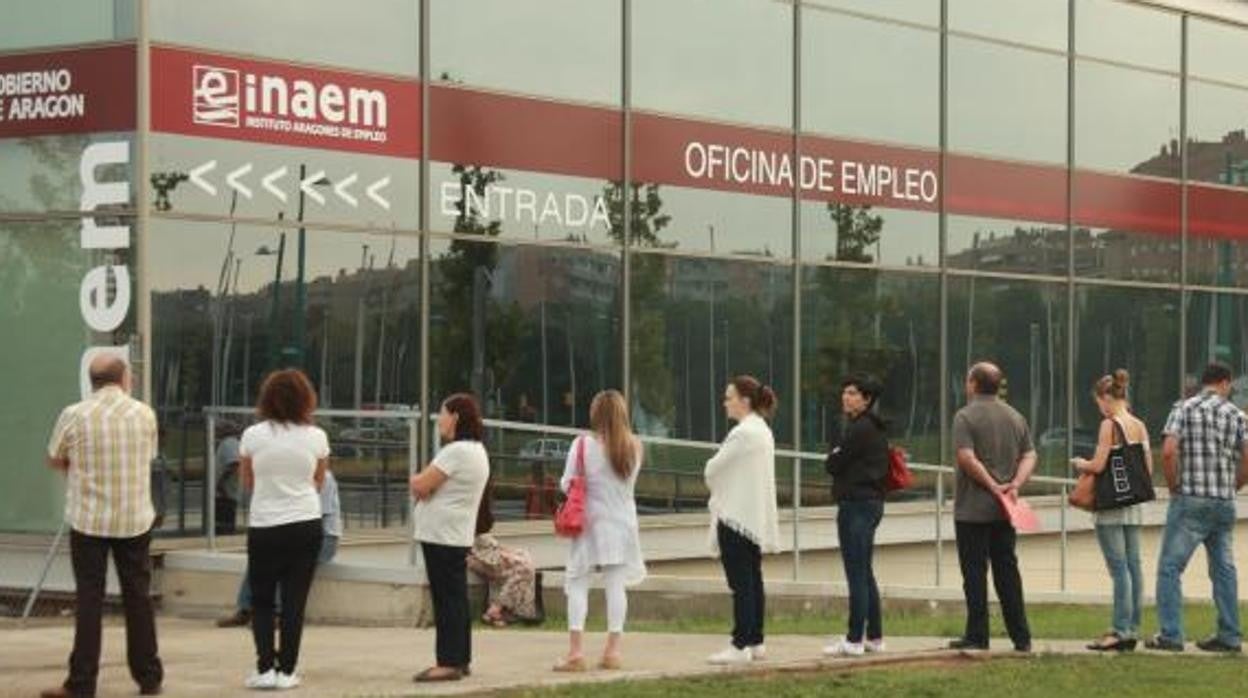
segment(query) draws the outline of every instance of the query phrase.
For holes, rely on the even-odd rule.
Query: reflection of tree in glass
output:
[[[471,323],[449,322],[439,328],[441,339],[430,348],[437,358],[432,365],[439,366],[444,373],[441,385],[447,390],[471,389],[484,399],[507,381],[516,364],[513,353],[522,331],[523,313],[514,302],[505,305],[488,294],[499,255],[496,245],[455,238],[451,243],[448,253],[438,260],[439,293],[446,308],[462,308],[471,302]],[[474,165],[455,164],[452,173],[458,177],[461,193],[455,207],[457,211],[453,230],[456,234],[493,238],[501,233],[501,220],[482,220],[480,212],[468,204],[468,188],[483,199],[487,188],[504,179],[501,172]],[[494,404],[486,400],[487,410]]]
[[[870,206],[853,206],[829,202],[827,206],[829,214],[836,228],[836,251],[833,258],[837,261],[869,263],[877,261],[868,250],[879,243],[884,221],[881,215],[872,215]]]
[[[666,265],[663,256],[642,254],[631,257],[632,298],[627,300],[632,307],[630,350],[632,365],[635,422],[641,429],[651,418],[669,424],[674,413],[673,378],[667,362],[666,333],[663,312]],[[676,245],[662,243],[657,234],[671,222],[671,216],[662,212],[662,202],[659,185],[655,183],[632,183],[626,197],[622,182],[610,182],[603,191],[610,223],[610,238],[618,243],[624,240],[624,211],[627,204],[630,214],[629,244],[635,248],[652,249],[670,249]]]

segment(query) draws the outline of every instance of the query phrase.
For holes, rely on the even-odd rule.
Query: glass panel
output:
[[[802,223],[802,260],[810,262],[836,261],[911,267],[933,267],[939,264],[939,231],[937,214],[924,212],[820,202],[803,202],[801,207]]]
[[[204,405],[252,406],[263,376],[277,366],[302,366],[318,389],[321,408],[353,408],[418,404],[419,400],[419,238],[383,233],[343,233],[315,230],[306,232],[303,271],[304,313],[298,315],[300,288],[299,231],[292,229],[154,219],[151,224],[149,281],[152,295],[152,376],[157,407],[196,407]]]
[[[434,0],[430,6],[430,78],[483,87],[580,101],[619,104],[621,94],[621,9],[619,0],[546,0],[536,3],[507,0]]]
[[[353,226],[418,228],[418,160],[311,149],[161,134],[151,136],[152,210],[159,211],[315,223],[332,223]]]
[[[938,0],[807,0],[804,4],[808,6],[822,6],[847,9],[851,11],[930,25],[936,27],[940,25],[940,4]],[[814,13],[803,14],[803,22],[807,21]]]
[[[948,41],[949,81],[949,149],[1016,159],[1066,164],[1067,62],[1064,57],[992,44],[987,42],[951,36]]]
[[[957,216],[947,216],[947,263],[949,267],[982,271],[1047,274],[1067,275],[1068,236],[1066,227],[1052,224]]]
[[[1075,276],[1082,278],[1103,278],[1177,284],[1180,280],[1181,253],[1179,236],[1142,233],[1128,230],[1076,227],[1074,233]]]
[[[789,3],[752,0],[638,0],[632,3],[632,99],[636,108],[690,114],[747,123],[792,127],[792,75],[793,35],[792,8]]]
[[[949,384],[953,393],[951,407],[955,410],[965,403],[964,380],[967,367],[980,360],[994,361],[1006,375],[1002,396],[1027,419],[1041,458],[1037,473],[1065,477],[1069,472],[1066,456],[1066,334],[1068,327],[1066,288],[1064,284],[974,277],[951,277],[949,284],[948,332],[949,342]]]
[[[150,3],[150,29],[153,40],[238,54],[360,69],[364,71],[415,76],[419,74],[419,0],[374,0],[364,12],[360,6],[328,0],[269,0],[261,4],[245,0],[219,0],[209,3],[192,0],[163,0]]]
[[[1130,374],[1129,397],[1132,411],[1147,423],[1152,440],[1160,453],[1161,431],[1171,406],[1180,393],[1179,376],[1180,299],[1178,291],[1080,285],[1075,290],[1076,331],[1075,336],[1075,426],[1073,442],[1075,456],[1090,457],[1095,446],[1100,414],[1089,392],[1096,380],[1120,368],[1125,368]]]
[[[1234,294],[1195,291],[1187,293],[1187,365],[1184,376],[1184,395],[1194,394],[1199,388],[1201,372],[1208,363],[1215,361],[1226,363],[1232,368],[1235,377],[1233,401],[1242,408],[1248,407],[1248,306],[1248,296]]]
[[[26,223],[0,222],[0,298],[0,325],[5,328],[4,342],[0,343],[0,362],[11,368],[6,373],[6,388],[0,401],[0,435],[7,447],[0,459],[0,531],[53,531],[61,523],[63,482],[56,472],[43,467],[46,443],[61,408],[81,398],[78,369],[83,352],[88,346],[126,346],[134,327],[134,303],[120,307],[114,271],[105,278],[108,306],[128,309],[115,331],[95,332],[89,326],[79,302],[80,292],[95,267],[108,264],[125,266],[132,279],[126,295],[132,299],[135,273],[130,252],[83,251],[80,243],[81,223],[77,220],[52,220]],[[98,224],[133,226],[133,220],[100,218]]]
[[[1179,14],[1151,9],[1138,4],[1116,0],[1081,0],[1075,4],[1076,54],[1118,61],[1162,70],[1179,71],[1181,55],[1181,23]]]
[[[430,352],[431,400],[439,400],[453,392],[470,390],[483,397],[487,417],[572,426],[587,426],[589,402],[600,389],[620,388],[620,256],[614,253],[549,246],[508,246],[462,239],[432,242],[430,301]]]
[[[38,2],[18,2],[6,3],[4,21],[0,26],[0,49],[22,49],[46,46],[74,44],[135,38],[135,0],[102,0],[84,3],[77,0],[42,0]]]
[[[1189,232],[1188,277],[1190,283],[1229,286],[1248,286],[1248,247],[1242,240],[1248,236],[1248,223],[1243,212],[1248,209],[1248,139],[1244,136],[1248,127],[1248,89],[1232,88],[1191,80],[1188,85],[1188,176],[1193,181],[1214,186],[1196,185],[1189,188],[1188,197]]]
[[[1241,26],[1191,17],[1188,23],[1188,71],[1190,75],[1216,79],[1248,86],[1248,29]]]
[[[643,185],[634,188],[634,225],[638,226],[633,244],[644,247],[772,258],[789,258],[792,254],[792,201],[786,198],[739,194],[690,188],[653,185]]]
[[[859,371],[874,375],[883,385],[879,411],[889,423],[891,440],[907,449],[915,462],[937,463],[940,458],[939,354],[940,332],[940,281],[936,275],[896,273],[826,267],[803,266],[802,275],[802,362],[803,450],[824,450],[834,429],[840,428],[840,383],[846,376]]]
[[[1180,121],[1180,83],[1178,78],[1078,60],[1075,78],[1075,167],[1141,174],[1178,179],[1182,173],[1178,145]]]
[[[999,39],[1024,43],[1059,51],[1066,51],[1068,41],[1067,0],[1015,0],[1011,2],[1001,2],[997,0],[948,0],[948,25],[951,30],[965,31]]]
[[[935,147],[939,142],[939,64],[940,38],[938,33],[828,12],[815,11],[804,14],[802,24],[802,130]]]
[[[137,190],[136,186],[132,132],[103,134],[48,136],[0,140],[0,162],[6,163],[0,169],[0,211],[63,212],[78,212],[82,206],[83,184],[80,168],[86,158],[99,161],[99,166],[94,168],[95,181],[100,184],[128,182],[126,200],[108,203],[109,210],[134,210]],[[103,148],[90,149],[95,144]],[[121,149],[112,146],[121,143]]]
[[[631,343],[635,426],[640,432],[654,435],[717,442],[729,431],[721,405],[723,388],[733,375],[751,374],[775,389],[780,404],[773,425],[777,443],[791,443],[794,418],[788,406],[792,403],[792,267],[771,263],[672,256],[660,254],[637,254],[632,261],[632,332]]]

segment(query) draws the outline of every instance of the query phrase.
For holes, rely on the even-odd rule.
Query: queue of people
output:
[[[67,475],[67,510],[78,605],[68,679],[44,697],[93,695],[97,678],[106,559],[110,550],[116,560],[126,616],[128,665],[142,695],[159,695],[164,677],[150,596],[152,505],[149,471],[156,449],[157,423],[151,408],[129,396],[130,370],[124,359],[100,355],[88,366],[94,394],[63,410],[48,446],[48,464]],[[251,491],[245,586],[252,611],[244,618],[244,593],[231,625],[250,623],[257,658],[248,689],[286,689],[299,686],[298,664],[305,608],[317,565],[333,557],[341,530],[327,434],[315,424],[316,392],[305,374],[294,369],[272,372],[262,384],[254,423],[231,452],[243,489]],[[480,408],[474,396],[460,392],[441,402],[436,426],[442,445],[429,464],[410,478],[415,537],[421,548],[433,605],[436,640],[435,663],[414,677],[417,682],[457,681],[471,675],[473,659],[468,570],[478,572],[492,587],[483,620],[493,626],[536,617],[535,565],[528,554],[502,546],[492,535],[491,471]],[[1236,494],[1248,481],[1248,419],[1230,400],[1232,372],[1220,363],[1209,365],[1198,394],[1175,404],[1163,428],[1162,469],[1170,495],[1156,584],[1160,631],[1145,644],[1152,649],[1180,651],[1185,647],[1179,580],[1197,546],[1206,548],[1218,617],[1217,634],[1196,644],[1209,652],[1240,652],[1241,641],[1232,540]],[[989,648],[987,576],[989,569],[1013,647],[1023,653],[1032,648],[1010,509],[1036,469],[1037,454],[1027,421],[1000,396],[1004,375],[996,365],[983,361],[970,367],[964,384],[968,403],[953,416],[952,442],[956,456],[954,518],[966,609],[965,631],[949,645],[957,650]],[[583,487],[583,518],[568,545],[565,575],[569,645],[555,672],[586,671],[584,638],[590,588],[599,579],[606,595],[607,637],[597,668],[620,669],[629,588],[646,578],[634,493],[644,458],[622,393],[607,389],[594,397],[589,410],[589,432],[572,442],[560,484],[565,493]],[[750,375],[731,378],[723,392],[723,412],[735,424],[706,465],[711,553],[719,557],[733,603],[729,646],[707,658],[712,664],[744,664],[766,659],[764,557],[779,550],[774,437],[769,422],[778,406],[776,392]],[[872,563],[895,453],[878,406],[884,387],[871,377],[857,373],[841,382],[842,429],[831,441],[826,463],[837,507],[837,534],[849,600],[848,627],[823,649],[827,656],[849,657],[885,650],[881,595]],[[1096,651],[1131,651],[1139,640],[1143,583],[1140,558],[1141,501],[1151,498],[1152,454],[1146,424],[1130,410],[1127,373],[1121,369],[1096,381],[1091,394],[1103,419],[1093,455],[1071,465],[1094,481],[1112,479],[1110,504],[1096,494],[1094,526],[1112,581],[1114,607],[1109,631],[1088,646]],[[1147,495],[1132,497],[1131,478],[1146,479]]]

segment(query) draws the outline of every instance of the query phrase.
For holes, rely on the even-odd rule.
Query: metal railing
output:
[[[802,548],[803,484],[803,463],[823,463],[825,454],[780,448],[776,450],[777,461],[790,461],[791,506],[788,511],[792,530],[792,575],[795,580],[800,577]],[[407,433],[407,475],[415,474],[420,469],[418,439],[420,415],[418,411],[322,409],[316,412],[316,417],[326,419],[350,419],[362,422],[381,420],[398,420],[405,424]],[[945,535],[943,522],[946,512],[946,478],[954,476],[955,468],[945,465],[922,463],[909,463],[913,472],[931,474],[934,480],[932,488],[934,545],[934,578],[936,586],[941,586]],[[1067,585],[1068,507],[1066,495],[1074,483],[1073,479],[1038,475],[1030,479],[1029,484],[1048,485],[1060,490],[1059,534],[1060,538],[1060,589],[1065,592]],[[205,407],[203,411],[205,422],[205,483],[216,483],[215,438],[217,419],[228,416],[252,417],[255,410],[245,407]],[[490,430],[543,436],[574,437],[585,433],[584,429],[554,425],[486,419],[483,424]],[[720,444],[639,434],[642,445],[653,447],[669,447],[714,452]],[[646,468],[646,474],[672,477],[675,500],[681,492],[680,481],[688,479],[702,481],[701,472],[659,468]],[[205,496],[205,530],[210,551],[217,551],[215,497]],[[495,453],[490,458],[505,460],[542,461],[561,464],[564,455],[522,454],[516,456]],[[409,564],[416,564],[416,546],[410,537]],[[432,428],[432,453],[440,446],[437,430]],[[403,487],[407,507],[411,505],[410,496]],[[410,534],[415,523],[406,517]]]

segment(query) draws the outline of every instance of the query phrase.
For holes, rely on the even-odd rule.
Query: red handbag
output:
[[[558,536],[570,538],[577,538],[584,531],[584,522],[586,491],[584,454],[585,448],[583,435],[576,440],[576,472],[571,478],[565,500],[558,509],[554,519],[555,531]]]
[[[914,476],[907,464],[905,452],[901,448],[895,447],[889,447],[889,468],[883,484],[886,492],[890,492],[910,488],[914,482]]]

